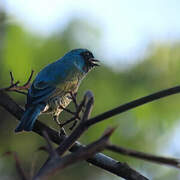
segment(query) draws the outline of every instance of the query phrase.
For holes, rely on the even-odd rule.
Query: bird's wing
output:
[[[56,86],[48,82],[41,80],[43,81],[36,82],[36,81],[34,82],[29,90],[27,100],[27,104],[37,104],[41,102],[46,102],[46,101],[56,90]]]
[[[28,93],[27,104],[37,104],[41,102],[47,102],[48,99],[52,97],[58,93],[59,94],[63,93],[64,87],[65,81],[67,81],[67,78],[72,70],[72,67],[63,63],[59,63],[58,61],[49,65],[42,70],[37,76],[30,89]]]

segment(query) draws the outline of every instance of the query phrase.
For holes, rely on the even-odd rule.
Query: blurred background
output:
[[[82,83],[79,92],[78,98],[81,98],[83,94],[86,90],[92,90],[95,96],[95,104],[92,115],[93,116],[122,104],[157,91],[180,84],[180,1],[174,0],[153,0],[149,1],[137,0],[132,1],[128,0],[106,0],[108,1],[82,0],[75,1],[69,0],[64,1],[58,0],[5,0],[0,2],[0,87],[6,87],[10,81],[9,72],[12,71],[16,79],[21,81],[21,83],[26,82],[32,69],[37,73],[43,66],[56,60],[69,50],[82,47],[90,49],[94,54],[96,58],[101,60],[102,66],[92,71]],[[100,123],[89,129],[80,139],[82,143],[87,144],[98,138],[106,128],[113,125],[118,127],[111,139],[112,142],[121,146],[158,155],[180,157],[180,145],[179,141],[180,135],[180,95],[173,95],[173,96],[142,106]],[[0,127],[0,155],[7,151],[16,151],[25,170],[29,173],[33,162],[35,171],[40,167],[47,157],[47,153],[36,151],[39,147],[46,144],[45,140],[34,133],[26,133],[14,134],[14,129],[18,123],[13,117],[0,107],[1,124]],[[180,179],[180,172],[176,169],[129,158],[105,151],[105,153],[122,162],[126,162],[140,172],[151,179],[159,180]],[[92,179],[103,180],[110,179],[115,180],[119,178],[85,162],[81,162],[70,167],[61,173],[51,179],[61,179],[67,180],[78,179],[83,179],[88,180]],[[19,179],[18,175],[15,168],[15,163],[12,157],[4,157],[0,156],[0,179],[6,180]],[[19,105],[24,106],[26,96],[14,93],[9,93]],[[52,127],[58,129],[50,117],[42,115],[40,120]],[[63,111],[60,117],[64,120],[68,119],[69,115]]]

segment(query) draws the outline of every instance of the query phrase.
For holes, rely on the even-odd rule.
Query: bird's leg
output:
[[[69,92],[68,93],[72,96],[70,97],[74,103],[76,110],[76,112],[72,112],[72,111],[62,106],[59,101],[57,103],[59,104],[57,104],[60,109],[64,110],[69,113],[73,115],[73,117],[65,122],[61,124],[58,119],[57,117],[57,120],[55,120],[61,128],[62,131],[63,126],[67,125],[68,124],[73,122],[72,126],[68,129],[73,130],[76,125],[78,121],[76,120],[81,120],[81,112],[83,112],[86,99],[84,97],[83,99],[78,105],[76,97],[77,97],[77,93]]]
[[[62,129],[64,125],[71,123],[69,122],[73,122],[73,123],[72,127],[68,128],[71,130],[73,129],[73,126],[74,128],[77,122],[77,119],[81,120],[80,119],[79,110],[78,112],[79,106],[78,107],[77,103],[75,99],[76,99],[75,97],[76,95],[74,96],[73,95],[71,96],[68,96],[69,100],[70,98],[73,99],[74,99],[74,100],[76,103],[77,107],[76,112],[74,112],[68,109],[63,106],[64,104],[60,101],[56,101],[55,103],[58,108],[57,109],[56,116],[58,111],[59,113],[59,111],[61,112],[63,110],[73,115],[73,117],[69,120],[64,123],[61,124],[58,120],[58,118],[56,121],[61,128]],[[74,97],[74,98],[71,97],[73,96]],[[70,92],[69,93],[70,95]]]
[[[77,118],[76,117],[72,117],[72,118],[61,124],[61,128],[62,127],[72,122],[77,121]],[[71,131],[71,128],[70,129]]]
[[[79,105],[78,108],[77,112],[80,113],[80,112],[84,112],[85,102],[85,98],[83,98],[83,99]]]
[[[61,105],[59,105],[59,109],[60,108],[69,113],[73,115],[77,114],[75,113],[77,112],[74,112],[69,109],[65,108]]]
[[[64,104],[60,102],[62,101],[56,101],[55,103],[59,110],[60,109],[61,109],[73,115],[77,114],[75,113],[77,112],[74,112],[69,109],[64,107],[63,105]]]
[[[72,131],[76,125],[78,121],[75,119],[72,125],[72,126],[68,129]]]
[[[59,135],[62,136],[66,136],[66,134],[65,130],[62,125],[59,121],[59,115],[53,115],[53,120],[57,123],[60,128]]]
[[[80,114],[82,114],[80,113],[84,111],[83,110],[86,98],[85,100],[85,98],[80,102],[82,103],[78,104],[76,99],[77,93],[75,93],[69,92],[70,96],[71,94],[71,99],[72,99],[75,105],[76,111],[77,112],[73,112],[65,108],[60,105],[59,105],[61,109],[62,109],[74,115],[72,118],[61,124],[61,128],[62,127],[68,124],[73,122],[72,126],[68,129],[73,130],[76,125],[78,121],[76,120],[81,120]]]
[[[69,92],[71,96],[71,98],[75,106],[77,112],[79,106],[77,102],[77,92]]]

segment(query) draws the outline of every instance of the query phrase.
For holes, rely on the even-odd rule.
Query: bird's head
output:
[[[86,73],[92,69],[93,67],[98,66],[99,66],[99,60],[95,59],[93,55],[89,50],[85,49],[75,49],[66,54],[67,56],[71,57],[72,60],[73,58],[73,62],[77,68],[81,71],[85,72]]]

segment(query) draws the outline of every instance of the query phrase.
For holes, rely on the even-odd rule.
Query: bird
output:
[[[37,75],[31,85],[28,91],[27,97],[27,101],[25,107],[25,111],[21,119],[20,123],[16,126],[15,132],[28,131],[32,131],[37,118],[40,114],[45,113],[51,113],[55,121],[59,123],[59,115],[68,105],[72,100],[71,93],[76,93],[78,89],[81,82],[87,74],[89,72],[95,67],[98,66],[100,61],[94,58],[92,52],[86,49],[73,49],[67,53],[60,59],[44,67]]]

